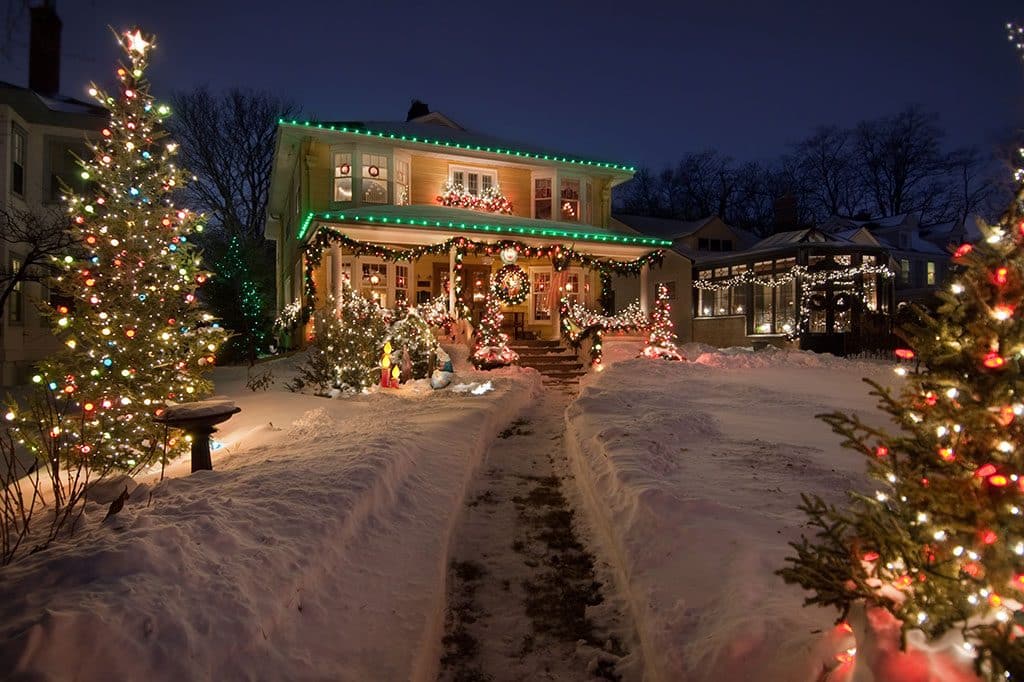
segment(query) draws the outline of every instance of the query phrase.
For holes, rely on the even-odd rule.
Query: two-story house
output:
[[[278,308],[295,301],[322,308],[328,293],[339,293],[343,281],[387,308],[444,297],[452,313],[474,324],[482,312],[492,276],[506,265],[516,265],[528,279],[529,293],[522,302],[502,308],[527,336],[552,339],[558,335],[558,302],[563,294],[594,309],[609,301],[615,280],[635,279],[643,306],[653,301],[656,282],[649,274],[671,242],[610,225],[611,188],[633,177],[632,166],[502,141],[470,131],[415,101],[406,121],[322,122],[280,121],[273,164],[266,236],[276,242]],[[678,277],[689,283],[688,261],[673,259],[671,267],[688,269]],[[615,297],[620,309],[630,301]]]
[[[63,185],[77,187],[81,181],[75,159],[88,154],[86,139],[99,133],[107,119],[107,112],[93,105],[59,94],[61,22],[50,1],[31,9],[28,87],[0,81],[0,208],[9,220],[23,220],[28,213],[43,221],[61,221],[65,216],[61,199]],[[33,364],[55,350],[58,344],[50,332],[49,323],[38,313],[37,304],[49,298],[46,275],[38,268],[30,280],[17,283],[0,317],[0,381],[5,387],[21,383],[30,374]],[[5,273],[18,272],[31,244],[13,241],[6,235],[0,242],[0,265]]]
[[[908,213],[895,216],[868,220],[855,220],[836,216],[821,227],[825,232],[836,233],[865,228],[881,245],[886,247],[894,261],[896,271],[895,280],[895,292],[897,303],[934,303],[934,292],[948,280],[951,250],[927,236],[929,231],[921,226],[919,214]]]

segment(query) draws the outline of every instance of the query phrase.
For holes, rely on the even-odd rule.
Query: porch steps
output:
[[[547,379],[564,382],[573,382],[578,381],[578,377],[587,373],[574,353],[570,352],[558,341],[530,340],[514,340],[509,347],[516,352],[520,358],[519,365],[536,369]]]

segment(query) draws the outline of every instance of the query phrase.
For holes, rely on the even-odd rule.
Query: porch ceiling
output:
[[[544,244],[585,242],[587,251],[604,256],[633,256],[653,249],[671,247],[672,241],[612,231],[605,228],[493,214],[483,214],[473,211],[426,205],[404,206],[383,205],[336,212],[310,213],[304,221],[298,237],[301,242],[319,224],[354,226],[346,230],[354,238],[414,244],[436,243],[441,238],[447,238],[453,235],[464,235],[469,238],[513,239],[538,245]],[[361,233],[358,238],[355,233],[356,228]]]

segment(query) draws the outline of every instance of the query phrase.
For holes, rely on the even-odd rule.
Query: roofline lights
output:
[[[408,218],[351,213],[320,213],[310,212],[304,217],[297,235],[299,241],[303,240],[310,225],[314,219],[339,221],[357,223],[369,223],[417,227],[440,228],[466,231],[502,233],[524,236],[551,237],[560,237],[578,240],[635,245],[667,247],[672,245],[671,241],[648,237],[633,236],[513,225],[501,225],[455,221],[448,221]]]
[[[320,129],[378,138],[432,145],[442,147],[499,154],[521,158],[526,158],[550,161],[630,172],[635,172],[635,167],[617,163],[578,159],[569,157],[478,145],[461,143],[445,140],[383,132],[347,126],[338,126],[308,121],[288,120],[279,117],[277,124]]]

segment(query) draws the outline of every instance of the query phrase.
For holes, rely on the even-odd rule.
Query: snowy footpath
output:
[[[836,667],[837,641],[827,641],[837,612],[802,606],[805,593],[774,575],[789,552],[787,541],[798,538],[805,518],[796,509],[801,492],[814,492],[840,502],[846,489],[865,487],[863,458],[839,447],[839,439],[815,414],[837,410],[855,411],[870,421],[880,421],[862,376],[888,381],[892,366],[795,352],[725,353],[686,348],[691,362],[676,363],[629,359],[614,363],[615,348],[608,349],[611,362],[604,373],[588,376],[579,399],[569,406],[566,418],[570,462],[588,515],[616,571],[638,628],[647,680],[703,682],[755,679],[761,682],[797,682],[821,679],[824,670]],[[620,355],[635,356],[635,348]]]
[[[550,383],[536,403],[505,429],[486,453],[479,475],[471,485],[462,522],[456,531],[449,576],[448,603],[440,682],[551,680],[566,682],[598,680],[641,680],[642,670],[629,611],[619,595],[610,566],[592,553],[592,533],[584,514],[578,513],[574,484],[565,459],[564,412],[578,388],[573,384]]]
[[[445,585],[451,538],[468,485],[487,446],[540,391],[540,376],[532,370],[509,369],[485,375],[464,371],[456,381],[492,381],[490,393],[432,391],[423,385],[338,400],[291,394],[277,388],[256,395],[243,389],[244,370],[218,370],[217,387],[243,408],[216,437],[224,446],[215,452],[214,471],[180,476],[184,462],[171,468],[172,479],[140,485],[123,511],[102,525],[91,520],[74,540],[28,557],[0,572],[0,678],[14,680],[433,680],[438,673],[444,627]]]

